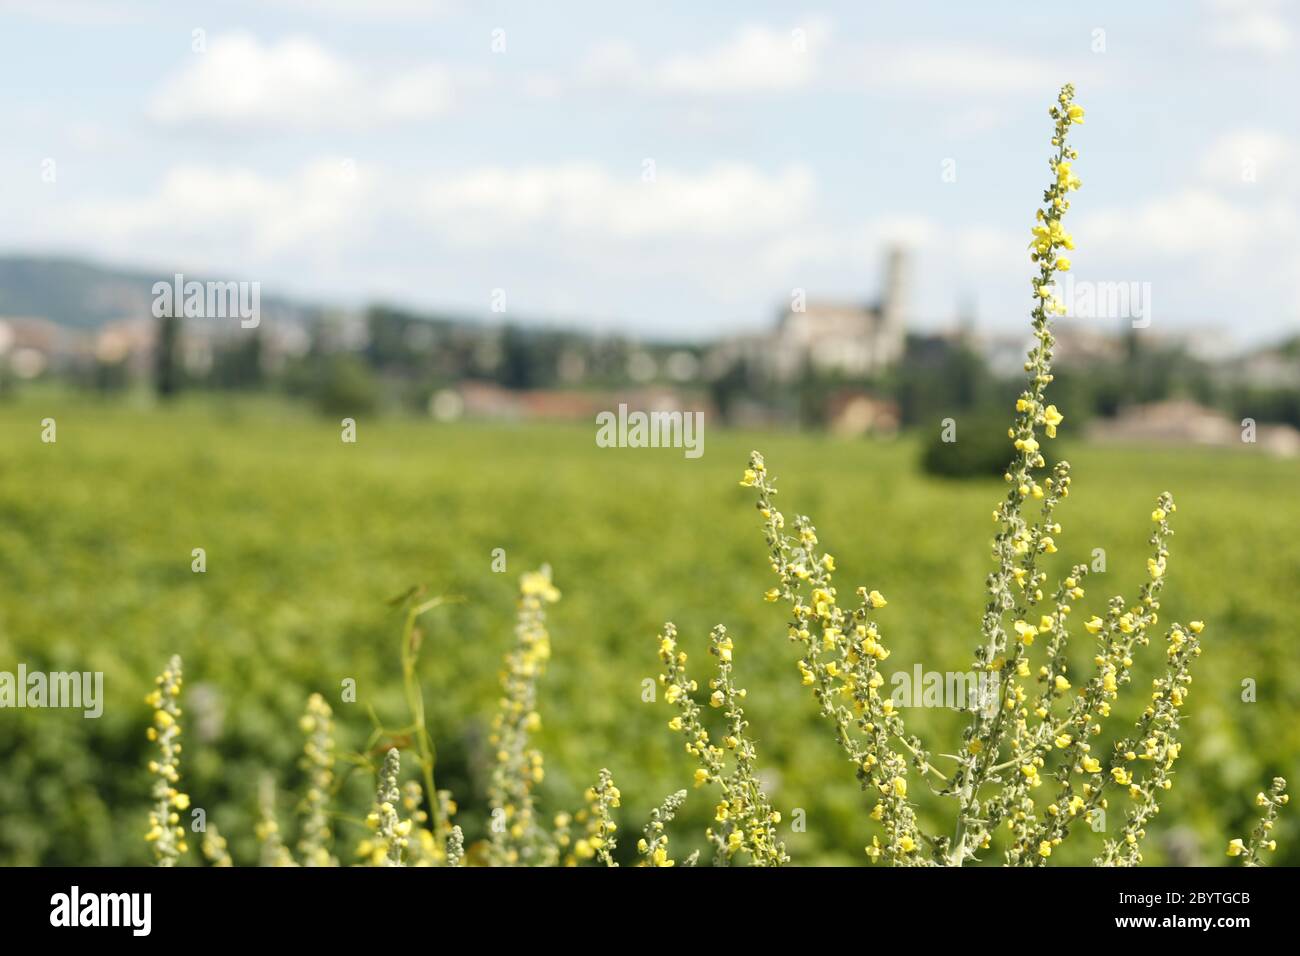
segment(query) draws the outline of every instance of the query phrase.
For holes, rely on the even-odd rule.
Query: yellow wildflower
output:
[[[1050,438],[1056,438],[1057,426],[1061,424],[1064,416],[1060,413],[1055,405],[1051,403],[1044,411],[1044,422],[1046,434]]]

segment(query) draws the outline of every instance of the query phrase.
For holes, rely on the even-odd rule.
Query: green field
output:
[[[360,748],[371,728],[370,708],[391,725],[405,720],[397,645],[402,615],[385,602],[415,583],[465,601],[431,615],[420,674],[439,751],[438,784],[456,791],[468,840],[483,834],[486,730],[496,699],[500,658],[510,641],[518,574],[549,561],[564,598],[550,612],[554,658],[541,688],[544,810],[574,809],[599,768],[609,766],[623,792],[624,851],[654,804],[689,780],[693,766],[667,727],[668,704],[642,702],[642,681],[658,673],[655,638],[664,620],[674,620],[698,669],[712,624],[728,625],[766,780],[779,810],[805,809],[807,832],[783,834],[796,863],[866,863],[867,803],[799,679],[781,608],[761,600],[771,582],[751,494],[736,483],[752,446],[764,451],[787,513],[809,513],[838,563],[841,589],[864,583],[889,596],[881,625],[894,653],[885,669],[967,670],[976,643],[998,480],[948,483],[921,476],[913,439],[885,443],[710,430],[699,461],[672,450],[596,448],[593,426],[448,426],[397,418],[360,420],[356,445],[341,442],[338,424],[274,402],[198,400],[163,409],[32,394],[0,406],[0,669],[104,671],[106,712],[96,721],[68,711],[0,710],[0,863],[144,863],[148,792],[145,694],[170,653],[184,656],[187,682],[186,789],[230,839],[236,863],[256,860],[252,831],[258,780],[269,770],[282,784],[282,819],[290,822],[301,741],[296,722],[308,692],[320,690],[334,705],[343,747]],[[1276,773],[1295,777],[1299,757],[1300,465],[1244,452],[1118,450],[1066,445],[1076,482],[1061,510],[1060,569],[1105,547],[1108,572],[1090,577],[1078,620],[1143,581],[1152,500],[1168,488],[1179,503],[1162,619],[1207,621],[1175,786],[1151,829],[1146,859],[1221,862],[1225,841],[1250,829],[1254,794]],[[908,715],[934,753],[953,752],[960,735],[956,714],[929,708]],[[713,795],[694,792],[672,830],[676,847],[702,846]],[[1277,863],[1300,863],[1300,829],[1289,814],[1279,826]],[[1082,828],[1060,859],[1085,862],[1101,842]],[[362,813],[370,783],[357,775],[343,794],[351,813]],[[357,680],[358,703],[338,702],[342,679]],[[918,794],[923,822],[934,823],[937,800]],[[57,443],[41,443],[41,421],[56,418]],[[207,573],[191,572],[192,549],[206,549]],[[360,828],[339,825],[344,859]],[[508,573],[492,573],[494,548],[506,549]],[[1241,702],[1243,679],[1257,681],[1257,703]],[[1079,640],[1080,668],[1091,651]]]

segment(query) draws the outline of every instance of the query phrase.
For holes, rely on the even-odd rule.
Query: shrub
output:
[[[959,479],[1000,477],[1005,473],[1007,462],[1004,419],[997,417],[991,412],[977,412],[957,418],[953,423],[954,433],[951,438],[944,428],[936,431],[923,447],[920,466],[924,472],[937,477]],[[1041,449],[1045,462],[1045,468],[1050,472],[1055,462],[1048,449]]]
[[[379,389],[373,374],[363,361],[352,355],[339,354],[327,357],[321,361],[315,388],[316,403],[321,412],[328,415],[354,415],[371,410],[378,404]]]

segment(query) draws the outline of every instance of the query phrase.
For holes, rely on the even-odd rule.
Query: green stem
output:
[[[456,599],[447,599],[440,596],[426,601],[409,609],[404,627],[401,651],[404,687],[407,704],[414,722],[416,743],[426,790],[426,798],[429,804],[433,831],[436,835],[442,831],[441,802],[438,798],[434,773],[436,762],[436,749],[427,728],[423,695],[415,670],[419,655],[419,645],[416,641],[416,623],[419,617],[428,611]]]

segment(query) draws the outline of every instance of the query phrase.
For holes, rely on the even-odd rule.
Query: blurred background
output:
[[[440,753],[439,784],[455,789],[468,837],[483,835],[486,736],[519,573],[549,561],[564,598],[552,611],[554,660],[542,688],[546,812],[574,809],[601,765],[615,772],[632,829],[692,771],[640,684],[657,673],[655,634],[671,618],[701,662],[710,626],[728,624],[774,803],[807,810],[807,832],[786,835],[798,863],[863,863],[867,806],[799,682],[780,611],[761,602],[768,567],[750,498],[735,482],[754,446],[781,478],[783,509],[812,515],[847,587],[861,582],[890,596],[885,628],[898,670],[966,671],[978,637],[991,509],[1001,496],[1007,425],[1029,339],[1029,226],[1049,175],[1050,104],[1068,80],[1086,109],[1071,226],[1076,242],[1052,385],[1077,486],[1062,512],[1061,569],[1106,551],[1081,613],[1141,584],[1151,503],[1166,488],[1180,501],[1164,617],[1208,622],[1176,786],[1150,837],[1151,862],[1219,863],[1226,840],[1249,830],[1254,792],[1298,763],[1296,479],[1300,479],[1300,228],[1297,181],[1300,14],[1290,2],[1097,3],[1085,11],[950,3],[632,7],[344,0],[195,3],[0,0],[0,185],[0,669],[105,671],[105,715],[0,709],[0,863],[145,863],[147,689],[171,652],[185,656],[190,698],[187,787],[250,863],[258,781],[277,778],[289,827],[299,780],[297,716],[312,690],[333,701],[344,747],[361,748],[375,715],[403,724],[395,596],[414,584],[466,599],[432,617],[420,672]],[[595,447],[594,416],[618,407],[705,413],[705,452]],[[908,714],[937,753],[956,747],[961,718],[940,707]],[[697,842],[713,802],[701,792],[684,807],[680,840]],[[1277,862],[1300,862],[1293,822],[1282,822]],[[357,814],[370,783],[356,776],[341,801]],[[1088,835],[1069,862],[1089,860],[1102,835]],[[337,701],[344,678],[358,681],[358,704]],[[356,421],[356,443],[339,441],[341,419]],[[923,793],[922,817],[948,827]],[[361,835],[341,820],[341,845]]]

